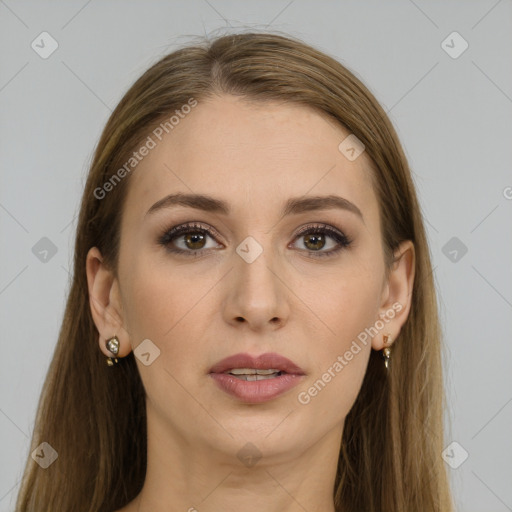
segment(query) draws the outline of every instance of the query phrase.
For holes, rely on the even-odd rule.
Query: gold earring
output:
[[[119,352],[120,343],[119,340],[115,334],[112,338],[106,341],[106,346],[107,350],[116,356]],[[118,363],[118,361],[117,357],[113,358],[109,357],[105,359],[108,366],[112,366],[116,363]]]
[[[384,363],[387,370],[389,367],[389,363],[391,352],[391,348],[389,347],[385,347],[382,351],[383,359],[384,357]],[[388,333],[388,334],[383,336],[383,339],[384,345],[390,345],[392,341],[391,335]]]

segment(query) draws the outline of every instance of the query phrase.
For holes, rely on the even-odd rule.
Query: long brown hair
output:
[[[362,141],[372,165],[372,178],[379,202],[382,236],[388,266],[400,241],[411,240],[415,246],[415,275],[410,314],[394,344],[391,368],[386,372],[379,353],[372,351],[360,393],[345,422],[333,497],[337,511],[450,512],[453,508],[446,470],[441,455],[443,448],[443,416],[445,404],[441,359],[441,333],[431,263],[421,212],[407,160],[390,120],[370,91],[350,71],[333,58],[293,38],[271,33],[238,33],[192,44],[166,55],[146,71],[126,93],[107,122],[96,149],[83,194],[77,228],[72,281],[60,333],[39,402],[31,450],[46,441],[59,453],[56,461],[44,470],[29,456],[16,506],[16,512],[97,511],[111,512],[128,504],[141,490],[145,477],[147,456],[145,394],[132,352],[113,367],[108,367],[98,347],[98,333],[91,316],[85,266],[87,251],[97,245],[106,263],[115,271],[118,257],[120,221],[130,175],[116,183],[103,200],[94,195],[119,170],[136,147],[164,119],[194,98],[199,102],[215,94],[232,94],[258,100],[281,100],[306,105],[328,115]]]

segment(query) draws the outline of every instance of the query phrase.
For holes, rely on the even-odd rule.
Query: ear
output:
[[[128,333],[123,327],[122,306],[120,298],[118,282],[113,273],[104,265],[102,256],[98,248],[94,247],[88,251],[86,262],[86,271],[88,284],[89,300],[93,320],[99,333],[98,341],[100,349],[106,357],[113,357],[112,353],[108,351],[105,345],[107,340],[116,335],[120,343],[119,352],[117,357],[125,357],[131,350],[131,346]]]
[[[412,294],[415,272],[415,251],[413,242],[408,240],[401,243],[394,254],[394,259],[390,270],[388,279],[384,284],[382,294],[379,315],[385,325],[382,331],[382,335],[375,336],[372,341],[372,348],[375,350],[382,350],[385,346],[389,346],[398,337],[399,333],[409,314],[412,301]],[[384,344],[384,338],[389,334],[391,338],[387,344]]]

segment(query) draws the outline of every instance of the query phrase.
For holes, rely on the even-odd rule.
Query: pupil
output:
[[[198,247],[194,246],[198,243],[200,244],[204,239],[204,235],[202,234],[194,234],[190,235],[190,234],[186,236],[186,239],[187,243],[191,241],[192,246],[193,245],[192,249],[200,249],[201,247],[202,246]]]
[[[306,236],[306,247],[313,239],[313,248],[316,249],[320,249],[323,247],[324,243],[322,239],[322,235],[318,234],[310,234]],[[314,241],[316,238],[317,242],[315,243]],[[318,243],[320,243],[320,246],[318,246]]]

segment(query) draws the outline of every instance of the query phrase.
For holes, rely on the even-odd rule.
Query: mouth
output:
[[[269,376],[276,376],[277,373],[285,374],[304,375],[304,371],[296,364],[287,358],[276,353],[265,353],[258,356],[252,356],[246,353],[240,353],[226,358],[215,364],[209,371],[210,374],[230,373],[236,376],[259,376],[265,378]],[[262,380],[253,378],[248,380]]]
[[[250,381],[254,381],[271,379],[287,373],[276,369],[265,369],[243,368],[239,368],[228,371],[222,373],[232,375],[241,380]]]
[[[295,386],[305,378],[305,372],[297,365],[288,359],[278,354],[272,353],[267,353],[254,357],[247,354],[236,354],[220,361],[210,369],[209,375],[221,390],[233,397],[246,403],[260,403],[276,398]]]

